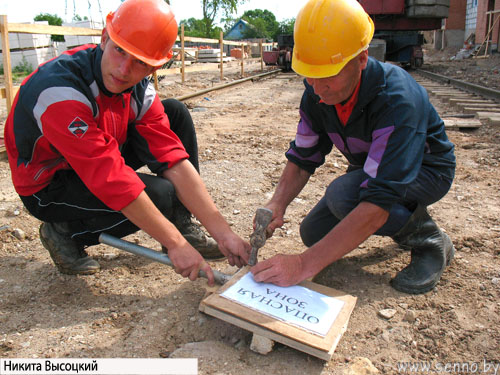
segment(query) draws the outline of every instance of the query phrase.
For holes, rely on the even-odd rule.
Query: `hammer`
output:
[[[168,265],[173,267],[173,264],[168,255],[159,252],[112,236],[102,232],[99,237],[99,241],[104,244],[144,257],[154,261]],[[224,285],[233,276],[214,270],[213,270],[215,282],[220,285]],[[207,278],[206,273],[201,269],[198,274],[199,277]]]
[[[258,251],[265,243],[267,238],[266,233],[266,229],[272,219],[273,212],[269,209],[265,208],[258,208],[256,212],[255,221],[255,228],[254,232],[250,235],[250,243],[252,247],[248,263],[250,266],[254,266],[257,262],[257,255]]]

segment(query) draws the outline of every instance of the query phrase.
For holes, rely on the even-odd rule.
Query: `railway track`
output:
[[[444,121],[447,128],[478,128],[484,123],[500,124],[500,91],[444,76],[420,69],[411,72],[412,76],[428,91],[431,100],[437,100],[441,103],[439,112]]]

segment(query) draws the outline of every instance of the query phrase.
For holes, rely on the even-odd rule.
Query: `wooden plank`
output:
[[[7,97],[7,92],[6,88],[2,87],[0,89],[0,99],[6,99]],[[16,96],[18,89],[19,91],[20,86],[13,86],[12,89],[12,94],[15,98],[15,94]]]
[[[480,106],[470,106],[468,107],[463,107],[462,110],[467,113],[483,112],[500,113],[500,108],[495,108]]]
[[[14,33],[46,34],[57,35],[70,35],[93,36],[100,36],[102,33],[102,29],[96,29],[75,27],[59,26],[48,25],[32,24],[8,23],[9,32]]]
[[[448,100],[451,102],[449,103],[454,103],[458,104],[465,103],[496,103],[492,100],[486,99],[470,99],[456,98],[452,98]]]
[[[462,92],[464,91],[455,90],[445,89],[443,90],[431,90],[431,92],[433,95],[442,96],[469,96],[470,94]]]
[[[7,155],[6,148],[4,145],[1,145],[0,148],[0,160],[5,160],[7,159]]]
[[[191,66],[185,68],[185,73],[190,72],[211,71],[217,70],[219,69],[218,64],[206,63],[203,64]],[[181,73],[181,68],[175,68],[171,69],[161,69],[157,71],[157,76],[162,76],[173,75]]]
[[[224,77],[223,72],[224,68],[223,65],[224,67],[223,61],[224,63],[224,46],[223,41],[224,43],[223,36],[223,32],[221,29],[220,33],[219,42],[220,58],[220,62],[219,66],[220,70],[220,81],[222,82]]]
[[[185,39],[184,24],[182,24],[181,27],[181,33],[180,37],[181,43],[181,70],[180,68],[181,74],[181,81],[184,85],[185,79],[185,74],[186,70],[185,61],[185,49],[184,51],[185,45]]]
[[[469,128],[473,129],[481,127],[481,123],[480,120],[476,119],[466,119],[460,118],[450,117],[448,118],[444,118],[443,120],[445,124],[445,128]]]
[[[491,123],[497,125],[495,124],[500,124],[500,116],[498,113],[486,112],[477,112],[477,114],[480,120],[481,119],[487,120]]]
[[[13,89],[11,60],[10,56],[9,33],[8,24],[6,15],[0,15],[0,25],[1,41],[3,50],[3,65],[4,75],[5,93],[7,112],[9,112],[12,106],[14,98]]]
[[[494,110],[496,109],[500,109],[500,108],[499,104],[495,103],[478,103],[470,102],[472,103],[466,102],[456,102],[455,104],[459,106],[470,107],[479,107],[486,108]]]
[[[250,331],[266,337],[317,357],[326,360],[330,359],[341,337],[345,331],[357,299],[340,291],[307,281],[303,281],[300,285],[316,292],[344,301],[344,305],[337,318],[325,337],[307,331],[282,321],[277,320],[258,311],[254,310],[219,295],[233,285],[250,270],[248,266],[241,270],[227,283],[216,292],[203,299],[200,305],[200,310],[208,314]]]

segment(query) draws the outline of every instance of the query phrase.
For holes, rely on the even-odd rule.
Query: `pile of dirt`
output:
[[[425,62],[422,68],[431,72],[493,89],[500,90],[500,53],[495,53],[486,57],[482,56],[475,57],[469,56],[464,58],[460,57],[460,51],[450,50],[443,51],[427,50],[425,56]]]

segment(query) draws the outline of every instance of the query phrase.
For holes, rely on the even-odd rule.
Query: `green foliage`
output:
[[[292,35],[294,31],[295,19],[296,18],[292,18],[290,19],[286,19],[279,23],[278,32],[278,34],[276,35],[287,34]]]
[[[219,39],[220,35],[221,27],[216,27],[212,28],[212,29],[208,35],[205,31],[205,25],[203,20],[192,18],[185,20],[181,20],[179,26],[179,36],[181,32],[181,25],[184,25],[184,34],[185,36],[210,38],[215,39]]]
[[[296,18],[286,19],[281,22],[277,21],[273,13],[267,10],[254,9],[254,10],[246,11],[241,17],[251,25],[243,34],[243,38],[263,38],[270,39],[277,41],[278,35],[287,34],[293,34],[295,19]],[[227,31],[232,27],[237,20],[231,20],[233,21],[226,30]]]
[[[226,17],[232,14],[237,12],[237,6],[244,3],[247,0],[201,0],[202,4],[203,16],[202,20],[203,22],[203,37],[211,37],[214,29],[214,21],[217,15],[223,12]]]
[[[82,20],[82,17],[80,15],[76,14],[75,14],[72,19],[74,21],[79,21],[88,20],[88,17],[86,16],[85,15]]]
[[[23,57],[21,62],[12,69],[12,77],[13,81],[18,82],[16,81],[21,81],[27,76],[34,71],[33,66],[29,63],[28,62],[25,57]],[[2,67],[2,73],[0,74],[3,74],[3,69]]]
[[[63,20],[59,17],[56,15],[45,13],[41,13],[34,17],[34,21],[48,21],[49,25],[60,26],[62,25]],[[50,40],[56,41],[60,41],[64,42],[65,40],[63,35],[52,35]]]
[[[18,73],[22,74],[24,73],[27,75],[33,72],[33,67],[27,60],[24,56],[23,56],[21,63],[20,63],[13,68],[12,72],[14,73]]]
[[[279,25],[274,14],[267,10],[256,9],[247,11],[243,14],[242,19],[248,22],[252,26],[246,29],[243,35],[244,38],[258,38],[275,39],[278,33]]]

